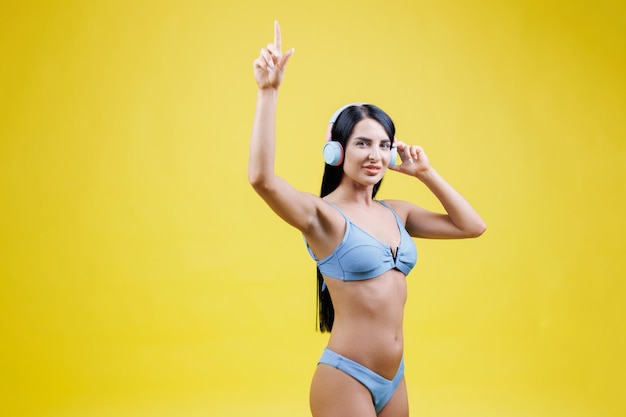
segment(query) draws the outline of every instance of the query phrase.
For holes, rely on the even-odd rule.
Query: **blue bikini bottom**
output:
[[[326,347],[318,363],[319,364],[326,364],[344,372],[363,384],[371,393],[376,413],[378,414],[391,399],[402,379],[404,374],[404,359],[403,357],[396,374],[391,381],[374,372],[364,366],[341,355],[327,348]]]

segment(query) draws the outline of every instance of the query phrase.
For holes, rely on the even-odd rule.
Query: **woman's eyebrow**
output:
[[[374,141],[371,138],[362,136],[357,136],[359,137],[354,137],[354,140],[359,140]],[[386,138],[379,140],[382,142],[391,142],[391,140],[387,138]]]

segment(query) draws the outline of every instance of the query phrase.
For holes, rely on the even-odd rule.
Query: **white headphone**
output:
[[[344,152],[342,145],[337,141],[332,141],[332,128],[337,118],[343,111],[349,107],[362,105],[367,103],[356,102],[345,105],[339,108],[331,117],[329,121],[326,138],[327,143],[323,146],[323,155],[325,163],[332,166],[339,166],[343,162]],[[395,146],[390,150],[392,151],[389,167],[393,167],[395,165],[397,157],[397,150]]]

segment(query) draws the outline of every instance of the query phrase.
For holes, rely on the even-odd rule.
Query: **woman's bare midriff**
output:
[[[326,279],[332,298],[335,311],[334,324],[328,344],[330,349],[362,365],[388,379],[392,379],[396,373],[403,355],[403,335],[402,328],[404,309],[407,294],[406,277],[399,271],[394,269],[370,280],[344,282],[330,278]]]

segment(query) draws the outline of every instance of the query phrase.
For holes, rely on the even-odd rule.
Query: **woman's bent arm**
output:
[[[448,229],[444,227],[440,231],[436,230],[431,230],[432,237],[453,238],[470,238],[480,236],[486,229],[486,225],[480,216],[465,198],[446,181],[441,176],[435,169],[431,168],[427,170],[419,173],[418,178],[425,184],[441,203],[447,213],[443,219],[453,228]],[[440,233],[447,229],[449,233]],[[409,219],[409,223],[413,223]]]
[[[435,213],[406,202],[394,201],[393,205],[400,211],[404,212],[406,217],[406,228],[412,236],[426,238],[468,238],[480,236],[486,229],[486,225],[480,216],[463,196],[450,185],[430,164],[428,157],[420,146],[410,146],[398,141],[397,145],[399,154],[402,160],[402,164],[391,169],[415,177],[425,184],[441,203],[447,213]]]

